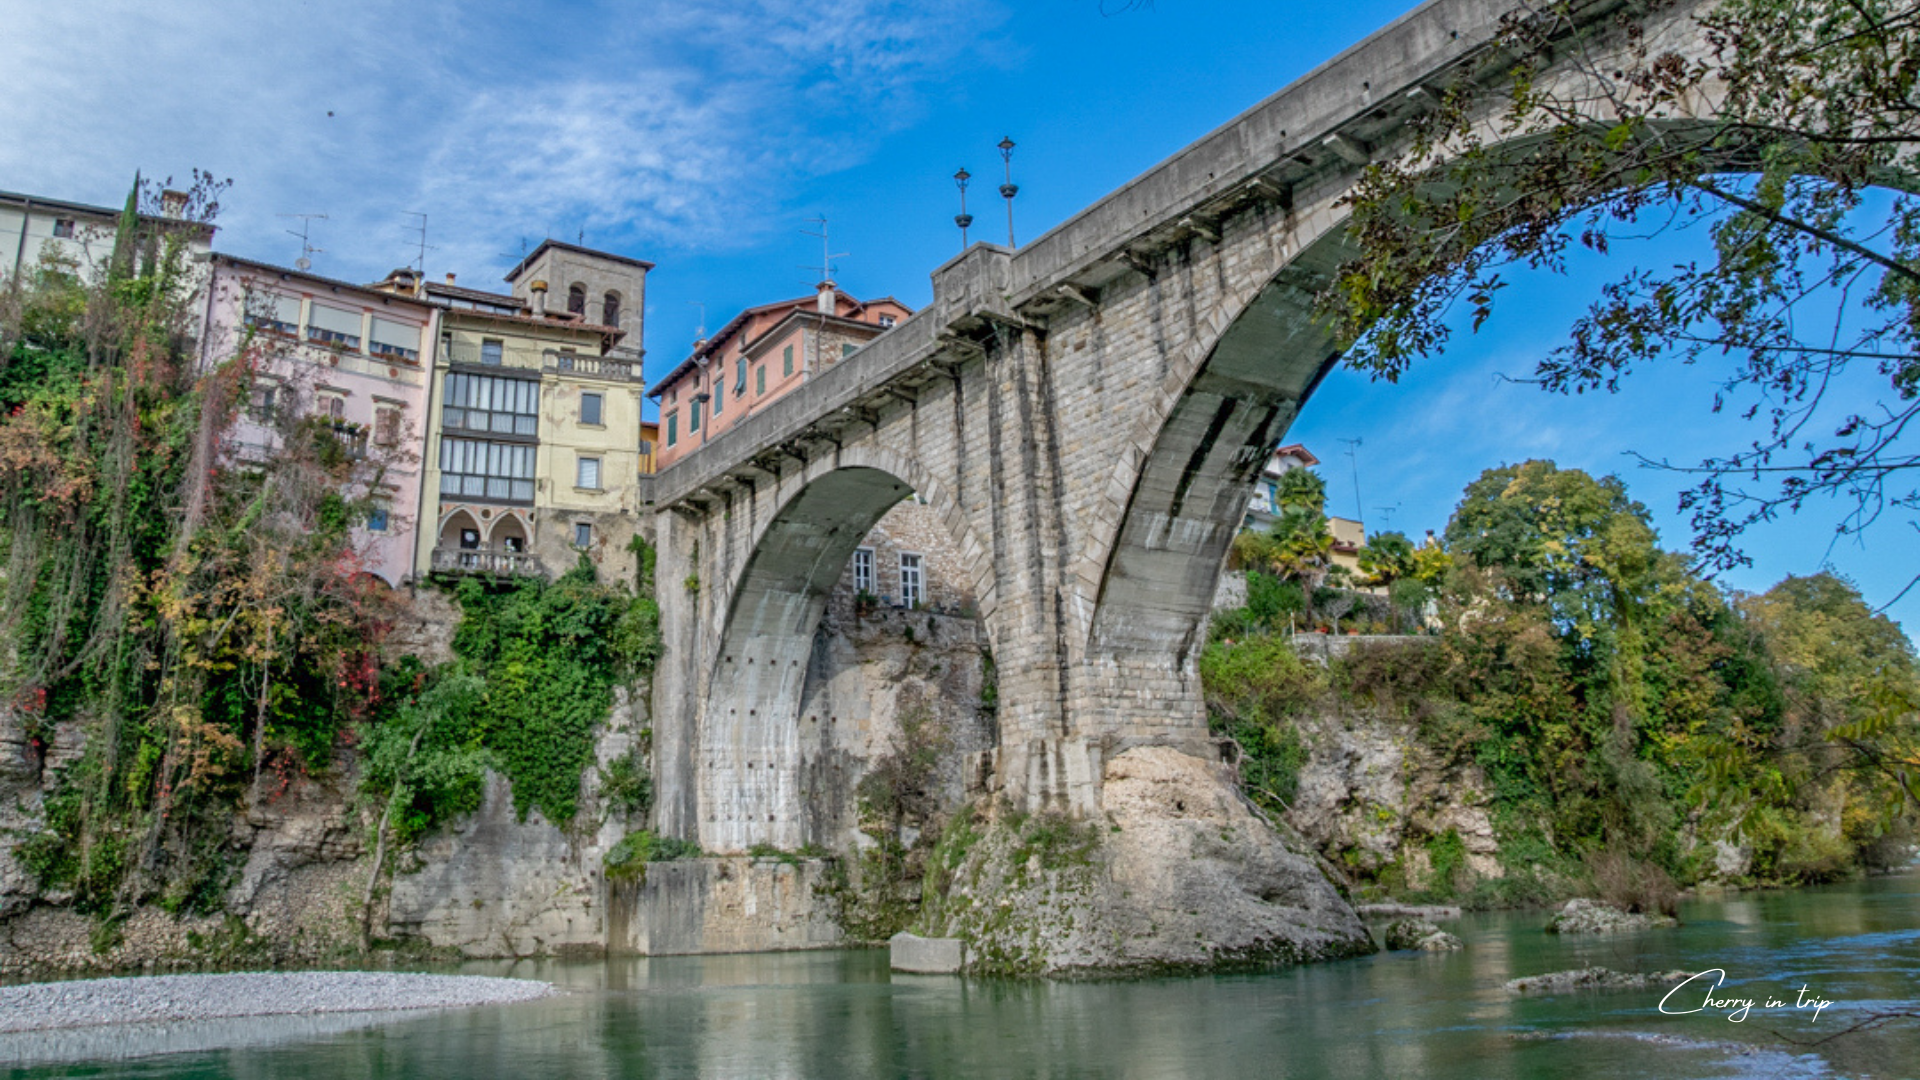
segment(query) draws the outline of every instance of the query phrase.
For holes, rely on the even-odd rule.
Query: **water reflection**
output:
[[[1610,938],[1562,938],[1541,933],[1541,912],[1471,916],[1457,927],[1469,948],[1453,954],[1396,954],[1253,976],[1072,983],[1019,983],[889,975],[881,951],[620,960],[607,963],[467,964],[462,972],[544,978],[564,988],[562,996],[526,1004],[411,1017],[355,1030],[313,1030],[284,1041],[193,1051],[85,1071],[87,1075],[175,1077],[776,1077],[1173,1076],[1526,1078],[1544,1076],[1911,1076],[1920,1057],[1920,1032],[1913,1025],[1866,1033],[1810,1050],[1779,1039],[1832,1033],[1871,1011],[1920,1000],[1920,878],[1908,877],[1791,893],[1743,895],[1691,904],[1681,930]],[[1836,1002],[1816,1024],[1788,1009],[1735,1025],[1720,1014],[1662,1016],[1654,1009],[1663,991],[1516,998],[1502,988],[1509,978],[1594,963],[1625,970],[1728,968],[1730,988],[1787,996],[1804,982]],[[69,1075],[44,1068],[18,1076]],[[109,1058],[81,1047],[75,1057]]]

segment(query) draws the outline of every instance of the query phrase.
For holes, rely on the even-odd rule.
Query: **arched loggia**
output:
[[[759,842],[792,849],[805,843],[804,793],[800,790],[801,732],[799,709],[814,638],[830,593],[863,537],[891,507],[914,491],[907,483],[878,468],[852,467],[827,471],[791,498],[764,530],[735,586],[715,662],[706,681],[707,700],[696,749],[698,838],[704,849],[740,852]]]

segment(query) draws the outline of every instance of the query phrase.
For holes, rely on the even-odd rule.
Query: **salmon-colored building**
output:
[[[758,306],[742,311],[710,337],[696,343],[693,353],[663,378],[648,395],[658,401],[660,412],[656,467],[663,470],[818,373],[848,355],[911,314],[911,310],[891,297],[862,302],[824,281],[815,295]]]

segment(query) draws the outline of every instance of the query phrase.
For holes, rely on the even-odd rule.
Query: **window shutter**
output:
[[[358,341],[362,328],[362,320],[360,314],[330,307],[316,303],[311,306],[310,325],[335,333],[345,335]]]

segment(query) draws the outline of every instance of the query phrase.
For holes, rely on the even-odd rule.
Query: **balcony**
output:
[[[538,349],[491,342],[485,345],[462,342],[443,342],[438,350],[441,361],[471,370],[482,368],[506,368],[618,382],[642,383],[642,364],[639,354],[631,350],[619,350],[606,356],[567,352],[550,348]]]
[[[479,548],[468,548],[437,546],[431,552],[431,570],[436,573],[483,574],[498,576],[545,577],[545,572],[538,559],[529,553],[490,549],[485,545]]]
[[[593,356],[548,350],[543,353],[543,371],[552,373],[637,383],[642,381],[641,362],[637,357],[605,356]]]

